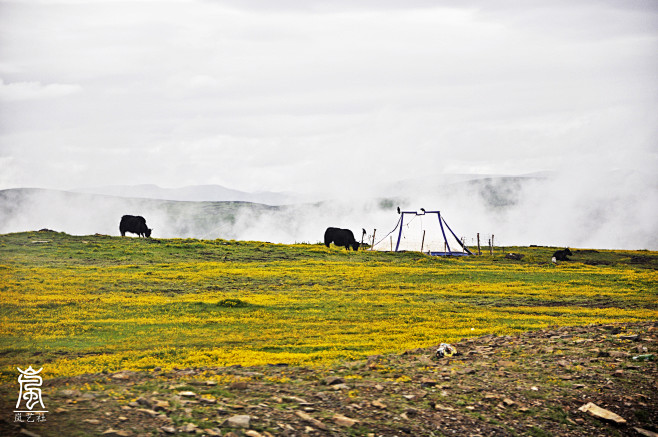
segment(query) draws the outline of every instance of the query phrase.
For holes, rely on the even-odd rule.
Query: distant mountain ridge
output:
[[[239,201],[277,206],[307,203],[330,200],[334,195],[327,193],[304,194],[293,192],[275,192],[267,191],[249,192],[233,189],[220,185],[212,184],[187,186],[176,188],[166,188],[153,184],[140,184],[138,185],[116,185],[74,188],[66,191],[81,193],[113,196],[117,197],[177,201],[214,202]],[[427,178],[406,179],[385,184],[375,190],[377,197],[395,197],[399,198],[412,197],[419,192],[425,190],[440,190],[485,185],[490,189],[491,184],[496,185],[514,183],[518,186],[530,180],[543,179],[551,176],[549,171],[515,176],[483,174],[453,174],[437,175]]]
[[[304,196],[298,194],[266,191],[253,193],[231,189],[220,185],[204,185],[186,186],[178,188],[164,188],[154,184],[142,184],[140,185],[118,185],[76,188],[69,191],[80,193],[114,196],[118,197],[151,199],[177,201],[198,201],[205,202],[228,201],[240,201],[273,205],[285,205],[304,201]]]

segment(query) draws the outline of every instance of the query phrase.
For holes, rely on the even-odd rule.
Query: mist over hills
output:
[[[119,235],[118,225],[122,214],[143,215],[155,238],[186,238],[251,240],[284,243],[321,241],[325,228],[332,226],[352,229],[356,236],[365,228],[370,239],[375,228],[378,238],[394,229],[398,220],[397,205],[406,210],[440,210],[458,235],[465,238],[467,245],[473,245],[478,232],[486,242],[489,235],[495,234],[497,246],[533,244],[608,249],[658,249],[658,184],[643,175],[630,174],[585,178],[574,185],[569,177],[550,174],[536,174],[521,176],[493,176],[452,175],[442,178],[422,178],[392,183],[372,195],[359,193],[300,195],[293,193],[248,193],[219,186],[202,186],[165,189],[152,185],[89,188],[67,191],[27,188],[0,190],[0,234],[46,228],[76,235],[100,234]]]
[[[198,185],[175,188],[166,188],[151,184],[141,184],[139,185],[118,185],[74,188],[66,191],[121,197],[181,201],[216,202],[237,201],[275,205],[287,205],[328,201],[345,196],[343,194],[317,193],[273,192],[269,191],[249,192],[229,188],[219,185]],[[442,193],[449,193],[453,191],[463,191],[466,186],[480,190],[491,204],[502,205],[509,204],[524,182],[551,177],[549,172],[516,176],[457,174],[449,174],[434,176],[430,179],[426,178],[409,179],[388,184],[374,190],[374,196],[379,197],[404,199],[410,197],[409,193],[437,192]]]
[[[241,201],[271,205],[282,205],[303,202],[306,198],[301,194],[289,193],[270,192],[266,191],[253,193],[232,189],[218,185],[204,185],[188,186],[177,188],[165,188],[152,184],[144,184],[140,185],[119,185],[95,187],[76,188],[69,191],[75,192],[123,197],[181,201]]]

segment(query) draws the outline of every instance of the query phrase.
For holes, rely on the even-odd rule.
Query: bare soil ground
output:
[[[400,355],[372,356],[364,360],[343,363],[329,368],[301,368],[281,366],[180,369],[88,375],[44,381],[44,401],[49,411],[44,422],[17,422],[13,412],[18,389],[9,383],[1,387],[0,435],[76,436],[81,435],[130,436],[202,435],[213,436],[547,436],[653,436],[658,430],[658,322],[628,324],[552,328],[510,336],[487,336],[465,339],[454,345],[459,356],[436,358],[436,347],[406,351]],[[621,423],[578,410],[590,402],[621,417]]]

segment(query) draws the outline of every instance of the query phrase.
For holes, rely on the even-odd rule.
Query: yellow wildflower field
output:
[[[256,242],[142,239],[101,236],[73,236],[51,232],[0,235],[0,375],[5,379],[15,374],[15,366],[47,366],[50,377],[133,369],[279,364],[315,366],[377,354],[392,353],[485,334],[503,335],[554,325],[574,325],[655,319],[658,314],[658,253],[646,251],[574,251],[573,261],[557,264],[550,263],[550,248],[511,248],[526,255],[522,261],[507,260],[503,255],[450,258],[431,257],[418,253],[349,252],[320,245],[279,245]]]

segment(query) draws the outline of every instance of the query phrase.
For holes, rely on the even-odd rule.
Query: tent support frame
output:
[[[395,252],[398,252],[402,236],[402,232],[405,214],[406,215],[420,216],[430,214],[437,214],[437,216],[443,237],[447,250],[446,252],[429,252],[430,255],[437,256],[460,256],[473,255],[473,254],[456,235],[444,219],[439,211],[424,211],[420,212],[416,211],[400,211],[399,229],[397,242],[395,248]],[[444,227],[445,226],[456,240],[462,248],[464,252],[453,252],[450,248]]]

